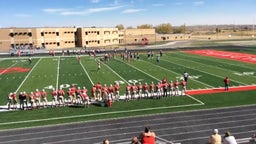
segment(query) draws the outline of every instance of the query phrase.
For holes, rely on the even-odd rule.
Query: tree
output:
[[[169,23],[165,23],[167,24],[161,24],[157,26],[156,27],[156,32],[160,34],[171,34],[173,32],[173,28],[171,24]]]
[[[148,24],[145,24],[137,26],[137,29],[152,29],[154,27],[152,25]]]
[[[175,27],[173,28],[173,32],[174,34],[179,33],[184,33],[185,31],[185,25],[181,25],[183,26]]]
[[[123,24],[120,24],[118,25],[114,28],[118,28],[118,30],[123,30],[124,28]]]
[[[129,26],[125,29],[133,29],[133,27],[131,26]]]

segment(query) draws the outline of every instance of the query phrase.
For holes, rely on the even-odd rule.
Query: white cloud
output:
[[[59,13],[62,15],[86,15],[94,13],[109,11],[112,11],[120,8],[123,6],[114,6],[112,7],[107,7],[97,8],[93,8],[85,10],[69,11],[63,11]]]
[[[144,9],[127,9],[121,12],[124,13],[135,13],[143,11],[147,11]]]
[[[91,0],[91,3],[99,3],[101,1],[99,0]]]
[[[33,15],[25,14],[15,14],[16,17],[23,17],[21,18],[31,17]]]
[[[44,12],[53,13],[62,12],[70,10],[69,9],[55,8],[46,8],[48,9],[43,9]]]
[[[194,4],[194,6],[201,6],[205,4],[205,2],[203,1],[196,1],[192,4]]]

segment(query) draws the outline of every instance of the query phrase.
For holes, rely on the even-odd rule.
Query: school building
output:
[[[155,29],[129,29],[119,30],[116,28],[102,28],[66,27],[53,27],[31,28],[17,28],[0,28],[0,51],[8,51],[12,48],[38,49],[44,48],[51,49],[60,49],[80,47],[102,47],[111,45],[115,46],[127,44],[143,44],[143,45],[151,43],[158,41],[172,40],[185,39],[181,36],[165,35],[160,35],[156,34]]]

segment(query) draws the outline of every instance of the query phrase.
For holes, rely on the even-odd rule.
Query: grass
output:
[[[1,85],[0,90],[0,105],[5,105],[8,93],[16,91],[18,92],[25,91],[28,93],[32,91],[45,89],[48,93],[48,100],[51,100],[50,91],[53,88],[57,88],[62,87],[66,91],[72,83],[79,87],[87,87],[89,91],[88,94],[91,95],[90,90],[93,85],[99,82],[109,85],[117,81],[121,84],[121,94],[125,94],[125,86],[129,83],[149,83],[153,82],[156,83],[165,77],[167,81],[180,79],[184,71],[189,72],[190,76],[187,89],[191,90],[198,89],[223,87],[223,79],[228,75],[231,79],[231,85],[234,86],[255,84],[256,78],[255,74],[247,76],[245,75],[240,76],[235,73],[251,72],[255,72],[256,66],[252,64],[224,59],[218,59],[210,57],[195,55],[177,51],[164,54],[159,63],[156,62],[156,59],[148,59],[145,54],[140,54],[140,60],[122,61],[119,56],[115,59],[112,59],[108,62],[101,61],[102,68],[98,72],[96,63],[100,58],[96,59],[88,57],[82,57],[81,62],[78,62],[76,57],[58,57],[32,58],[33,62],[30,66],[26,59],[4,59],[0,60],[0,70],[9,70],[15,67],[30,68],[31,70],[27,72],[19,72],[15,71],[8,73],[2,72],[0,76],[0,81]],[[57,124],[74,122],[91,121],[109,118],[121,118],[129,116],[133,116],[164,113],[168,112],[183,111],[212,108],[246,105],[254,104],[255,98],[255,91],[245,91],[241,92],[233,92],[192,96],[196,99],[185,96],[181,97],[166,98],[159,100],[150,100],[152,99],[124,102],[122,101],[114,103],[113,107],[109,108],[92,105],[87,109],[81,106],[75,107],[62,107],[23,111],[16,111],[0,112],[0,129],[8,129]]]

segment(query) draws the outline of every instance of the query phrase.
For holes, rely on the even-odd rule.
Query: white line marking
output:
[[[20,85],[15,92],[17,93],[21,87],[30,75],[34,69],[38,64],[41,60],[41,58],[40,58],[30,71]]]
[[[83,69],[85,73],[90,81],[93,86],[94,84],[91,78],[86,70],[83,65],[81,61],[79,62]]]
[[[57,73],[56,86],[56,91],[58,88],[59,75],[60,63],[60,57],[58,57],[58,64],[57,69]]]
[[[192,99],[198,102],[203,105],[204,105],[206,104],[192,96],[188,95],[185,95]]]
[[[156,65],[153,66],[156,66],[160,68],[168,71],[172,73],[174,73],[178,75],[181,75],[175,72],[160,66]],[[209,85],[194,79],[192,79],[192,80],[202,84],[209,87],[214,88],[213,86]],[[153,65],[153,64],[144,60],[141,61],[143,61],[152,65]]]
[[[103,66],[104,65],[114,73],[125,82],[128,84],[130,83],[127,81],[115,71],[103,62]]]
[[[189,104],[185,105],[171,106],[162,107],[150,108],[140,109],[130,110],[118,111],[102,113],[95,113],[82,115],[78,115],[62,117],[49,118],[43,119],[28,120],[24,121],[18,121],[10,122],[0,123],[0,125],[7,125],[12,124],[27,123],[33,122],[48,121],[53,120],[68,119],[72,118],[87,117],[93,116],[98,115],[96,116],[103,115],[114,114],[125,113],[136,112],[143,111],[154,110],[165,109],[174,108],[185,107],[194,106],[203,105],[201,104]]]
[[[119,61],[134,68],[135,69],[145,74],[158,81],[162,81],[161,80],[149,74],[142,70],[141,70],[134,66],[128,63],[126,63],[120,60],[117,61]]]
[[[197,69],[191,67],[191,69],[193,69],[207,74],[212,75],[216,77],[223,78],[223,77],[216,75],[212,73],[208,73],[208,72]],[[208,67],[212,67],[218,69],[216,68],[221,69],[222,69],[224,68],[221,68],[209,65],[208,65],[201,63],[193,61],[195,63],[197,63],[201,65],[204,65]],[[246,84],[245,83],[234,80],[231,81],[233,81],[244,85],[248,85]],[[177,57],[173,59],[178,59],[181,60],[186,61],[188,60],[183,60],[184,59],[178,58]],[[180,65],[182,64],[178,64],[176,63],[174,64]],[[224,69],[224,70],[228,70],[226,69]],[[162,60],[165,61],[167,60]]]

